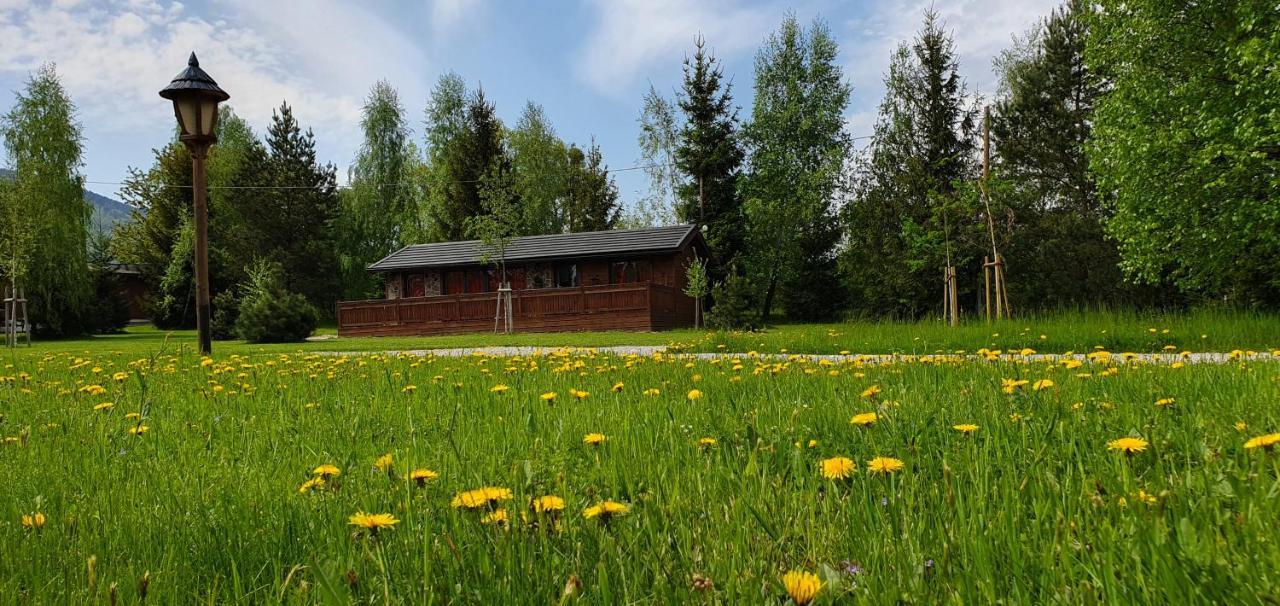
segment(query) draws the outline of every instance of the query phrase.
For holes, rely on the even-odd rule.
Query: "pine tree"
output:
[[[260,257],[282,264],[287,289],[300,294],[322,311],[330,311],[338,296],[336,241],[333,226],[338,214],[338,201],[335,166],[320,164],[317,160],[314,135],[309,129],[304,133],[287,104],[274,113],[266,138],[267,151],[266,182],[273,187],[270,203],[248,211],[249,225],[259,243]]]
[[[1117,246],[1105,237],[1103,225],[1108,216],[1088,165],[1084,144],[1090,137],[1095,103],[1101,94],[1103,83],[1086,65],[1084,56],[1090,7],[1084,0],[1070,0],[1037,26],[1023,41],[1004,54],[997,63],[1001,77],[1001,93],[993,110],[991,132],[994,170],[999,178],[1009,181],[1009,195],[1000,197],[1015,209],[1016,217],[1004,255],[1017,261],[1020,275],[1036,276],[1034,280],[1014,280],[1009,287],[1022,308],[1105,303],[1133,297],[1133,289],[1122,284]]]
[[[737,184],[744,155],[738,137],[737,109],[732,106],[731,84],[722,82],[722,72],[717,60],[706,51],[704,38],[696,39],[694,57],[685,60],[683,88],[677,103],[684,115],[684,122],[675,156],[683,181],[678,188],[677,217],[680,221],[705,226],[709,252],[708,273],[713,283],[724,280],[731,264],[742,254],[745,237],[745,219]]]
[[[594,139],[585,153],[576,146],[571,146],[568,151],[570,171],[567,198],[567,227],[569,232],[598,231],[613,229],[619,220],[620,208],[618,191],[604,164],[603,155]]]
[[[56,335],[75,335],[84,331],[91,300],[87,240],[92,209],[83,197],[83,178],[79,173],[82,162],[82,133],[75,115],[75,108],[52,65],[45,65],[28,78],[24,91],[17,94],[13,105],[1,124],[8,163],[14,171],[14,181],[8,188],[9,210],[27,214],[27,224],[33,231],[29,240],[21,249],[26,258],[24,263],[7,262],[8,267],[25,270],[26,280],[22,285],[29,300],[31,320],[40,331]]]
[[[952,38],[941,27],[936,13],[928,11],[919,34],[911,44],[903,43],[894,52],[886,79],[886,96],[881,103],[870,152],[860,163],[854,197],[844,214],[849,243],[842,260],[843,270],[854,293],[854,306],[863,313],[917,317],[941,304],[938,292],[951,225],[945,221],[960,183],[974,174],[974,125],[977,112],[967,104]],[[958,267],[970,265],[956,261]]]
[[[460,78],[451,74],[443,77],[434,94],[432,104],[428,111],[429,122],[428,139],[433,172],[432,187],[439,188],[431,204],[434,238],[444,241],[464,240],[468,237],[468,220],[485,212],[481,192],[483,180],[496,167],[505,162],[509,163],[504,142],[504,129],[493,104],[487,100],[482,89],[468,96]],[[458,106],[460,93],[464,104]]]
[[[764,288],[760,309],[766,322],[779,286],[787,312],[792,318],[810,320],[830,317],[843,306],[843,288],[836,273],[835,248],[841,234],[835,210],[851,142],[844,128],[844,116],[851,92],[836,61],[838,49],[825,23],[816,20],[806,32],[790,14],[757,54],[754,104],[751,121],[743,130],[748,150],[748,169],[742,184],[749,224],[750,264]]]

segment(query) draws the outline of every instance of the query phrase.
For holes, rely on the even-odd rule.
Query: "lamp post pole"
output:
[[[188,144],[192,159],[194,234],[194,260],[196,295],[196,320],[200,351],[206,355],[211,354],[211,335],[210,322],[211,310],[208,268],[208,225],[206,172],[205,163],[209,144]]]
[[[210,76],[200,68],[196,55],[192,52],[187,68],[178,74],[167,87],[160,92],[160,96],[173,102],[175,115],[180,127],[179,139],[187,146],[192,160],[192,190],[194,230],[194,258],[197,330],[201,354],[211,354],[210,307],[210,292],[208,270],[208,233],[206,161],[209,149],[215,142],[219,103],[230,98]]]

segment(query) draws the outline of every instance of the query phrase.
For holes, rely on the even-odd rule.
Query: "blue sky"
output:
[[[151,149],[164,144],[174,126],[171,108],[155,94],[183,67],[188,53],[195,49],[207,71],[232,95],[231,105],[260,132],[269,121],[272,109],[287,99],[301,122],[315,130],[321,159],[338,164],[341,181],[359,143],[359,108],[372,82],[383,77],[398,88],[420,142],[427,95],[441,73],[455,70],[473,87],[481,84],[505,121],[513,124],[527,99],[542,103],[562,139],[585,144],[594,135],[612,168],[638,165],[637,120],[641,98],[651,83],[669,95],[679,83],[681,62],[700,32],[723,62],[744,118],[749,115],[753,57],[760,43],[790,9],[804,22],[821,15],[841,45],[841,61],[854,92],[847,123],[853,136],[869,135],[883,88],[881,81],[893,46],[912,37],[926,8],[933,5],[955,35],[962,71],[972,91],[989,96],[996,88],[991,59],[1056,5],[1058,0],[817,0],[809,3],[744,0],[587,0],[516,2],[476,0],[359,1],[215,0],[178,3],[153,0],[0,0],[0,111],[7,111],[26,76],[42,62],[53,61],[78,107],[86,138],[84,174],[95,191],[113,196],[130,166],[149,167]],[[646,183],[641,170],[616,174],[623,199],[629,203],[642,196]]]

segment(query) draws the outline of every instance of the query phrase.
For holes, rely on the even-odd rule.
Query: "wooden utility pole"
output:
[[[992,318],[992,294],[995,296],[994,304],[995,320],[1003,319],[1011,314],[1004,274],[1004,261],[998,251],[995,234],[994,223],[989,197],[989,178],[990,152],[989,148],[990,122],[990,109],[988,105],[984,108],[983,127],[983,163],[980,187],[988,224],[992,255],[984,258],[984,286],[986,317],[989,322]]]

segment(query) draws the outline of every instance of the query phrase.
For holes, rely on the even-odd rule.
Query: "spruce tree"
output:
[[[338,215],[338,201],[335,166],[320,164],[316,155],[314,134],[308,129],[304,132],[286,102],[274,113],[266,138],[267,151],[266,182],[273,187],[270,203],[248,211],[250,220],[248,225],[258,239],[261,258],[279,262],[284,269],[285,288],[302,295],[325,314],[332,314],[332,304],[339,297],[337,273],[336,240],[333,227]]]
[[[1095,103],[1105,84],[1086,65],[1084,56],[1090,7],[1084,0],[1070,0],[1038,25],[1022,42],[1003,54],[997,64],[1001,78],[1000,95],[993,109],[991,131],[994,170],[998,178],[1008,181],[1007,193],[1000,202],[1012,206],[1016,215],[1005,254],[1018,263],[1019,273],[1036,279],[1012,281],[1010,289],[1022,308],[1115,302],[1135,295],[1134,288],[1123,286],[1116,244],[1105,237],[1103,226],[1108,214],[1089,168],[1084,146],[1090,137]]]
[[[568,153],[570,170],[567,197],[567,228],[569,232],[599,231],[613,229],[619,220],[620,210],[618,190],[609,173],[599,146],[593,141],[585,153],[576,146],[571,146]]]
[[[502,163],[509,163],[504,142],[504,129],[493,104],[487,100],[482,90],[466,95],[460,107],[458,95],[466,93],[460,78],[450,75],[443,78],[434,93],[432,105],[428,110],[429,120],[428,138],[433,172],[432,186],[440,188],[433,198],[431,207],[432,229],[436,240],[453,241],[469,238],[468,220],[486,212],[481,191],[483,181],[492,170],[501,170]]]
[[[943,220],[960,183],[974,174],[975,148],[973,133],[977,111],[968,106],[951,36],[943,30],[936,13],[929,11],[914,42],[901,44],[894,52],[886,79],[886,94],[880,106],[870,153],[861,160],[856,178],[855,195],[844,214],[849,243],[841,261],[856,309],[863,313],[917,317],[942,304],[938,294],[949,227]],[[971,264],[956,262],[961,268]]]
[[[737,110],[732,104],[731,84],[723,81],[722,70],[716,59],[705,49],[705,40],[700,37],[696,40],[694,56],[685,60],[683,85],[678,104],[685,117],[675,158],[684,180],[679,187],[676,214],[680,221],[705,226],[709,252],[708,273],[713,283],[724,280],[730,266],[743,252],[745,237],[745,219],[737,184],[744,155],[739,140]]]

